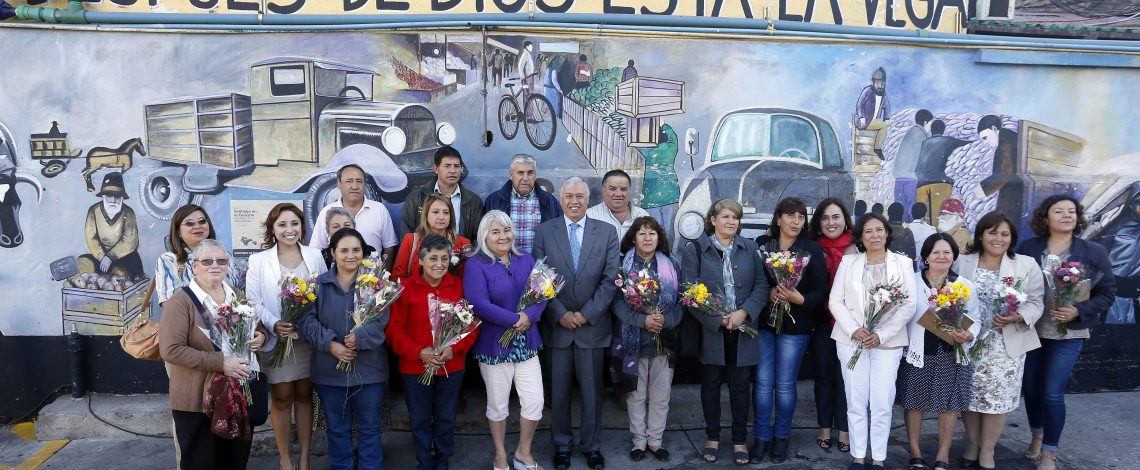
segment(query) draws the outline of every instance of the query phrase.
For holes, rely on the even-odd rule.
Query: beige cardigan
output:
[[[1008,324],[1001,329],[1007,354],[1013,358],[1019,358],[1029,351],[1040,347],[1041,343],[1033,326],[1043,314],[1044,283],[1042,270],[1033,258],[1016,254],[1014,259],[1002,255],[999,273],[1000,277],[1010,277],[1021,281],[1022,287],[1026,294],[1026,300],[1018,307],[1018,313],[1024,318],[1024,323]],[[959,257],[953,268],[959,275],[971,280],[976,279],[979,254],[967,254]]]
[[[160,322],[159,332],[160,353],[163,360],[169,364],[169,396],[172,411],[202,412],[203,391],[207,381],[212,379],[213,373],[223,371],[224,356],[222,352],[217,351],[207,335],[203,334],[201,328],[208,328],[201,318],[192,300],[183,289],[178,289],[173,296],[163,304],[163,315]]]

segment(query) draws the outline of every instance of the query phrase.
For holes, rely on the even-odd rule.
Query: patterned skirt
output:
[[[948,348],[939,348],[938,352],[924,357],[924,367],[918,369],[904,360],[901,364],[896,384],[897,388],[896,403],[909,410],[937,413],[953,411],[958,412],[965,411],[971,400],[971,382],[973,374],[971,366],[963,366],[956,363],[954,351]]]
[[[983,339],[983,348],[979,357],[973,361],[974,367],[973,377],[974,389],[973,398],[967,410],[987,414],[1005,414],[1018,409],[1025,359],[1024,355],[1018,358],[1012,358],[1007,354],[1001,330],[995,330]]]

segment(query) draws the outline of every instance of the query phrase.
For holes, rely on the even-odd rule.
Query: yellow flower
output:
[[[310,292],[306,295],[306,299],[309,301],[314,301],[316,300],[316,296],[315,293]]]
[[[543,291],[543,295],[545,298],[552,299],[554,298],[556,294],[554,290],[553,285],[549,284],[547,284],[544,289]]]

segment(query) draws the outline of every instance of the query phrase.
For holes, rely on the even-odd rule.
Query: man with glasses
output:
[[[424,199],[430,194],[439,194],[449,199],[456,222],[455,232],[469,240],[477,240],[477,228],[485,212],[483,203],[477,194],[460,184],[463,170],[462,158],[458,150],[450,146],[444,146],[436,151],[433,160],[433,168],[436,178],[421,186],[411,190],[405,200],[401,221],[401,237],[415,230],[419,223]]]
[[[563,216],[563,212],[556,198],[537,185],[537,164],[535,158],[526,154],[518,154],[510,159],[508,173],[509,181],[504,184],[502,188],[488,195],[485,201],[486,211],[499,210],[508,214],[515,226],[515,244],[521,251],[531,253],[535,231],[540,223]]]
[[[383,203],[367,199],[365,195],[365,171],[355,164],[348,164],[337,171],[337,186],[341,194],[340,198],[322,209],[314,222],[313,231],[308,245],[322,250],[327,248],[330,234],[326,232],[326,217],[331,207],[343,207],[353,215],[356,230],[364,237],[366,243],[378,251],[382,252],[386,260],[386,267],[390,270],[393,262],[397,240],[389,213]]]

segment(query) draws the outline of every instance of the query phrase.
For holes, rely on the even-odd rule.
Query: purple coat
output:
[[[511,264],[509,271],[502,263],[497,262],[480,253],[466,261],[463,279],[464,295],[474,308],[474,312],[483,322],[480,327],[480,333],[470,353],[498,356],[506,354],[508,350],[499,346],[498,341],[503,332],[514,325],[519,319],[516,308],[523,293],[531,271],[535,264],[534,258],[527,254],[512,255]],[[528,348],[538,349],[542,347],[542,339],[538,331],[538,323],[546,305],[545,301],[529,307],[524,311],[531,320],[531,325],[526,334]]]
[[[881,105],[877,114],[875,111],[875,95],[873,90],[873,86],[867,86],[862,91],[858,99],[853,123],[858,129],[863,130],[871,121],[876,119],[883,120],[888,120],[890,116],[890,107],[888,98],[886,94],[882,95]],[[860,127],[860,117],[864,120],[863,125]]]

